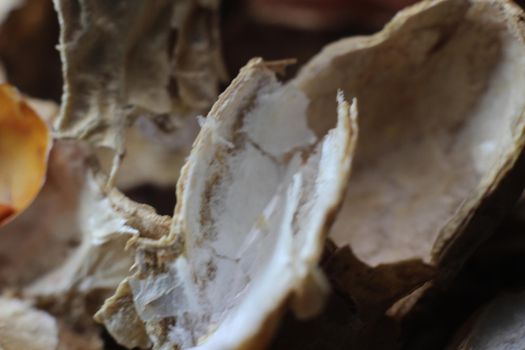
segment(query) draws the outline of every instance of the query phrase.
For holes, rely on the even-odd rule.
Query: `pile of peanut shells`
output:
[[[0,350],[203,349],[525,349],[525,282],[519,267],[525,256],[525,213],[519,201],[525,184],[525,12],[510,0],[423,0],[401,10],[375,34],[339,37],[305,62],[296,63],[292,56],[250,58],[233,79],[227,71],[226,53],[225,5],[216,0],[5,0],[0,6],[0,213]],[[160,215],[153,206],[156,192],[168,203],[167,215]],[[297,74],[284,73],[297,65]]]

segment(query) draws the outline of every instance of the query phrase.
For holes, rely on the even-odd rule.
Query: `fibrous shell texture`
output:
[[[331,235],[338,245],[349,245],[360,260],[371,266],[396,263],[410,259],[418,259],[429,264],[445,266],[458,265],[494,228],[498,221],[517,199],[525,181],[523,154],[525,139],[525,98],[522,92],[525,81],[525,56],[523,12],[508,1],[480,0],[429,0],[420,3],[400,13],[380,32],[373,36],[344,39],[328,46],[305,66],[293,83],[307,95],[311,102],[308,108],[309,120],[316,131],[324,132],[333,121],[324,111],[335,108],[331,97],[340,87],[347,96],[356,96],[359,102],[361,134],[353,174],[342,211]]]
[[[331,276],[344,290],[348,283],[364,283],[362,287],[346,289],[361,310],[382,314],[388,307],[418,286],[434,277],[433,267],[455,268],[491,232],[497,222],[517,198],[525,180],[523,149],[525,141],[525,99],[519,91],[525,77],[525,49],[519,8],[505,1],[477,0],[428,0],[401,12],[383,31],[373,36],[347,39],[330,45],[303,68],[297,78],[280,89],[272,90],[269,83],[255,78],[253,61],[214,106],[179,182],[179,202],[170,236],[155,242],[139,241],[136,274],[121,285],[120,292],[106,304],[98,316],[120,342],[131,347],[140,343],[127,343],[124,335],[132,328],[143,332],[140,344],[151,344],[158,349],[175,344],[182,347],[234,348],[248,344],[269,327],[252,322],[255,309],[253,285],[268,296],[272,294],[251,280],[247,292],[232,271],[243,266],[244,233],[256,221],[259,231],[269,220],[255,221],[243,213],[255,209],[234,188],[253,188],[249,197],[274,205],[272,191],[264,189],[276,172],[254,155],[244,162],[236,154],[235,131],[240,130],[247,135],[247,146],[274,158],[284,155],[275,151],[281,147],[299,150],[308,144],[287,145],[276,139],[280,134],[289,143],[309,139],[300,135],[307,127],[290,118],[287,125],[272,124],[276,115],[284,115],[291,109],[296,116],[306,114],[310,127],[321,137],[335,122],[336,96],[339,86],[346,96],[358,96],[362,131],[356,155],[355,173],[349,184],[342,212],[331,235],[338,245],[352,248],[338,252],[334,259],[344,259],[343,264],[333,263],[340,276]],[[259,125],[276,125],[267,136],[249,134],[250,116],[261,115]],[[225,176],[218,169],[233,160],[238,173],[249,178]],[[124,315],[135,320],[134,327],[119,327],[115,321]],[[204,153],[205,139],[212,140],[222,152]],[[236,126],[226,118],[232,112],[247,116]],[[321,197],[315,197],[311,210],[326,211]],[[269,98],[249,91],[268,91],[280,97]],[[368,291],[384,286],[385,292],[371,297]],[[254,256],[264,253],[265,245],[254,246]],[[228,290],[223,293],[218,286],[229,278]],[[235,101],[246,101],[251,92],[255,106]],[[272,267],[274,256],[265,264],[258,262],[258,266]],[[277,286],[287,278],[284,273],[273,284]],[[223,328],[237,335],[227,340]],[[357,270],[373,277],[366,282]],[[288,154],[286,166],[293,165],[293,156]],[[268,141],[268,150],[257,138]],[[237,286],[246,293],[239,296]]]
[[[108,192],[103,191],[105,179],[97,170],[94,159],[86,146],[69,141],[55,141],[51,152],[45,185],[31,206],[19,216],[0,229],[0,290],[14,290],[25,298],[35,301],[36,306],[47,310],[69,325],[80,325],[87,328],[93,327],[92,316],[128,273],[133,261],[132,253],[125,251],[125,244],[129,238],[140,233],[144,236],[156,237],[168,233],[170,218],[157,216],[151,208],[134,203],[115,190]]]
[[[156,116],[174,114],[178,117],[208,109],[217,96],[218,82],[224,75],[220,60],[216,11],[218,7],[218,1],[174,1],[166,0],[156,1],[54,0],[61,26],[60,48],[64,69],[65,89],[60,117],[56,123],[61,136],[85,139],[98,146],[107,146],[123,153],[125,128],[130,124],[130,116],[143,114]]]
[[[129,347],[152,345],[154,349],[188,348],[211,349],[254,349],[264,347],[286,306],[291,306],[298,316],[308,316],[320,310],[327,287],[324,277],[318,266],[325,235],[340,204],[348,178],[356,137],[356,108],[345,102],[341,93],[331,96],[339,105],[326,112],[337,115],[337,125],[319,141],[308,128],[306,122],[307,98],[293,86],[279,84],[270,68],[273,64],[255,58],[247,65],[214,105],[203,126],[179,180],[177,191],[178,200],[170,234],[157,241],[140,239],[136,243],[136,273],[123,283],[116,295],[108,300],[96,317],[119,342]]]

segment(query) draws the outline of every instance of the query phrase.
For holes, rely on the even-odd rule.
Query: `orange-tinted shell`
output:
[[[33,109],[25,102],[20,94],[12,87],[6,84],[0,84],[0,225],[4,224],[9,220],[29,206],[42,187],[45,179],[47,164],[47,159],[51,143],[50,131],[47,125]]]

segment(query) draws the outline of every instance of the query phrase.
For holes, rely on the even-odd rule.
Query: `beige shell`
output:
[[[223,253],[240,242],[234,239],[239,217],[249,219],[249,215],[237,214],[251,209],[247,198],[262,198],[273,191],[252,192],[246,197],[239,195],[230,203],[213,191],[215,187],[235,193],[233,176],[217,171],[235,157],[228,149],[235,146],[232,132],[237,126],[244,130],[246,121],[224,125],[227,115],[262,114],[259,119],[271,125],[274,116],[301,110],[288,93],[300,96],[311,127],[322,137],[335,122],[336,94],[340,87],[346,96],[358,96],[362,131],[355,159],[355,173],[349,183],[344,205],[331,235],[337,244],[350,247],[339,251],[331,262],[337,289],[345,289],[358,304],[359,311],[380,315],[397,300],[435,276],[434,267],[440,267],[440,277],[458,265],[492,230],[502,215],[516,200],[525,180],[523,156],[525,99],[520,91],[525,78],[525,55],[519,9],[505,1],[475,0],[428,0],[399,13],[383,31],[373,36],[346,39],[330,45],[308,63],[291,83],[284,86],[278,95],[288,103],[266,99],[274,105],[252,112],[253,91],[272,91],[272,83],[259,74],[254,61],[245,68],[212,110],[179,182],[178,204],[171,235],[158,242],[141,242],[138,246],[136,274],[122,284],[119,293],[107,303],[98,316],[120,342],[131,347],[139,343],[126,343],[125,334],[131,328],[141,330],[155,348],[176,344],[182,347],[236,348],[242,345],[241,339],[266,331],[279,315],[269,311],[279,309],[271,306],[261,312],[273,322],[255,324],[248,321],[256,313],[255,306],[242,310],[244,323],[239,328],[217,315],[228,315],[228,301],[235,300],[236,280],[229,283],[227,292],[220,298],[220,284],[228,279],[216,262],[224,259],[235,267],[242,259]],[[271,164],[266,165],[253,156],[251,166],[238,163],[236,172],[257,180],[256,185],[246,182],[238,185],[258,188],[271,178]],[[291,143],[305,127],[276,125],[274,134],[287,134],[286,140]],[[224,342],[221,329],[225,325],[236,330],[231,342]],[[123,315],[135,320],[122,329],[115,320]],[[260,286],[269,299],[282,300],[274,295],[283,295]],[[205,152],[208,138],[222,152]],[[343,259],[350,270],[338,269],[337,259]],[[221,229],[226,231],[232,242],[223,244]],[[274,140],[269,147],[275,151],[282,145]],[[369,291],[379,289],[383,291],[372,296]],[[205,220],[197,225],[195,215]],[[248,292],[242,300],[252,300]],[[198,191],[203,191],[204,197],[199,199]]]
[[[182,117],[207,110],[216,98],[218,91],[218,84],[225,76],[219,54],[218,20],[216,16],[218,1],[199,1],[195,0],[179,1],[117,1],[83,0],[72,2],[68,0],[54,0],[61,26],[60,52],[62,57],[65,86],[61,115],[56,125],[62,137],[85,139],[98,146],[107,146],[123,153],[125,128],[131,123],[130,117],[138,115],[148,115],[169,117]]]
[[[57,322],[52,316],[40,311],[34,309],[27,303],[17,299],[0,297],[0,349],[5,350],[54,350],[58,348],[59,340],[59,334]]]
[[[338,116],[337,127],[326,134],[322,141],[318,141],[306,125],[307,98],[292,86],[279,84],[270,68],[273,64],[254,59],[248,63],[214,106],[202,128],[179,180],[177,196],[178,200],[170,235],[156,241],[142,239],[137,242],[136,272],[120,286],[119,292],[106,303],[95,318],[104,323],[117,341],[128,347],[152,345],[154,349],[178,348],[221,349],[255,349],[264,347],[286,306],[291,306],[301,318],[317,313],[322,306],[327,285],[317,265],[322,252],[325,234],[339,206],[348,178],[356,136],[355,111],[339,93],[337,112],[335,106],[331,113]],[[145,334],[150,338],[128,336],[130,334]]]
[[[69,325],[65,324],[46,312],[36,309],[26,301],[6,296],[0,296],[0,349],[5,350],[101,350],[104,346],[96,333],[86,333],[80,334]]]
[[[111,294],[128,273],[133,261],[132,253],[124,251],[126,242],[140,231],[143,236],[157,237],[168,233],[170,221],[169,217],[160,217],[149,207],[132,202],[115,190],[108,193],[104,192],[105,177],[98,173],[93,157],[85,147],[70,141],[55,141],[50,155],[46,182],[42,190],[28,209],[8,224],[0,228],[0,291],[12,290],[25,299],[33,301],[36,307],[49,311],[67,328],[82,329],[82,335],[72,330],[66,332],[67,341],[71,343],[80,342],[93,345],[79,345],[79,349],[100,349],[102,345],[92,319],[93,314]]]
[[[407,260],[418,261],[440,268],[441,273],[453,271],[494,229],[497,223],[516,201],[525,183],[525,161],[523,152],[525,141],[525,98],[522,92],[525,84],[525,54],[523,12],[509,1],[483,0],[428,0],[402,11],[379,33],[371,36],[344,39],[328,46],[301,69],[293,84],[303,91],[311,101],[308,113],[313,128],[322,134],[333,121],[324,111],[335,107],[331,97],[340,88],[346,95],[358,97],[360,113],[360,139],[357,149],[354,170],[343,207],[330,236],[340,246],[348,245],[358,259],[369,266],[383,269],[392,264],[393,274],[397,264],[403,269]],[[404,288],[406,293],[433,275],[426,273],[426,277]],[[348,280],[348,284],[362,283]],[[352,275],[350,270],[342,274]]]
[[[121,163],[115,179],[115,186],[124,191],[140,185],[147,184],[170,188],[175,186],[182,166],[191,149],[192,144],[199,130],[198,118],[186,118],[179,121],[177,127],[169,132],[161,132],[150,118],[138,117],[132,127],[126,130],[125,138],[126,154]],[[114,154],[110,149],[101,148],[96,151],[97,156],[105,173],[110,173]]]
[[[57,141],[52,149],[46,185],[29,209],[0,230],[0,289],[13,289],[56,317],[45,321],[92,327],[91,316],[102,300],[114,292],[95,316],[122,346],[160,349],[254,349],[266,347],[283,313],[291,308],[298,317],[308,317],[321,311],[329,286],[318,264],[329,228],[343,206],[329,237],[340,246],[325,266],[335,289],[347,292],[361,314],[373,319],[426,281],[444,280],[491,231],[504,213],[514,204],[525,184],[525,94],[525,50],[522,11],[505,0],[426,0],[398,14],[384,30],[374,36],[345,39],[324,48],[289,84],[278,83],[274,71],[283,64],[253,59],[219,98],[205,120],[179,180],[174,220],[156,215],[151,208],[134,203],[115,190],[107,190],[90,150],[77,142]],[[115,2],[55,0],[63,26],[61,50],[65,63],[66,91],[59,126],[61,136],[81,139],[122,152],[127,125],[139,114],[160,115],[205,109],[215,96],[220,69],[216,62],[217,35],[206,21],[188,21],[196,8],[213,13],[218,3],[202,1]],[[183,34],[206,37],[205,56],[200,46],[181,39],[171,57],[166,46],[173,26]],[[356,102],[348,104],[343,96],[358,97],[360,116],[360,139],[357,149]],[[173,78],[177,85],[175,96],[166,89]],[[432,287],[428,282],[413,299]],[[45,328],[56,335],[55,326]],[[349,181],[350,166],[355,172]]]

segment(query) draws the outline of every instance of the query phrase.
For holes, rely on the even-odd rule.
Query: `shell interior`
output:
[[[525,98],[522,92],[525,81],[525,51],[522,28],[517,21],[521,10],[509,3],[482,0],[464,1],[425,1],[397,15],[383,31],[373,36],[346,39],[330,45],[301,70],[294,84],[304,91],[312,102],[309,107],[310,125],[322,133],[333,120],[324,111],[334,106],[331,96],[340,87],[346,95],[358,97],[360,113],[360,139],[357,149],[354,169],[343,208],[331,236],[339,246],[349,244],[360,259],[372,266],[414,258],[432,262],[440,252],[440,242],[458,233],[474,208],[495,188],[499,174],[516,159],[523,147]]]

